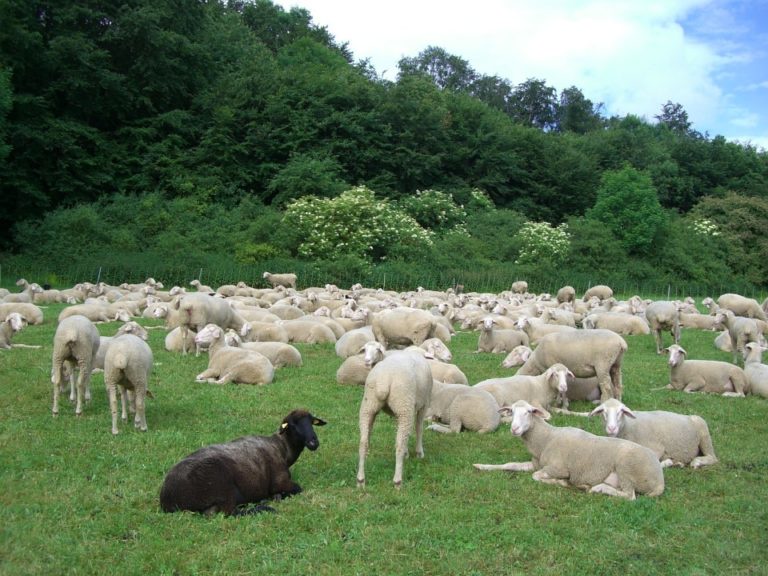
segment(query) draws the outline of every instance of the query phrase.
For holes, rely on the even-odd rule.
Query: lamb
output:
[[[240,347],[249,350],[253,350],[265,356],[271,363],[276,370],[286,366],[302,367],[302,357],[300,351],[292,345],[280,342],[243,342],[238,334],[232,330],[228,330],[225,334],[225,340],[228,345]]]
[[[558,363],[551,366],[542,374],[534,376],[524,375],[516,375],[511,377],[486,379],[475,384],[474,388],[485,390],[493,396],[499,406],[509,405],[519,400],[525,400],[532,404],[536,404],[544,408],[548,408],[560,394],[565,397],[569,382],[574,379],[573,373],[563,364]]]
[[[15,311],[8,315],[6,319],[0,322],[0,349],[23,348],[30,348],[39,349],[41,346],[21,344],[12,344],[11,340],[13,336],[27,326],[27,321],[25,317]]]
[[[562,363],[578,378],[597,377],[602,401],[614,397],[621,400],[623,388],[621,369],[623,356],[627,349],[626,341],[619,335],[609,330],[596,329],[587,331],[579,330],[551,334],[543,337],[524,365],[518,370],[517,375],[537,375],[542,373],[554,364]]]
[[[607,329],[622,335],[633,335],[650,334],[650,328],[646,320],[633,314],[623,313],[606,312],[606,313],[587,315],[583,320],[583,327],[586,329],[593,329],[598,328]]]
[[[582,301],[586,302],[595,297],[601,300],[607,300],[613,296],[613,290],[609,286],[603,285],[595,285],[588,289],[583,296]]]
[[[528,346],[530,342],[527,334],[523,331],[511,329],[495,329],[496,320],[492,317],[488,316],[483,319],[481,326],[481,331],[476,352],[503,353],[509,352],[517,346],[523,345]]]
[[[201,284],[200,280],[194,279],[188,283],[196,288],[197,292],[205,293],[210,294],[214,294],[215,290],[210,286]]]
[[[209,367],[196,377],[196,381],[200,382],[205,381],[221,384],[230,382],[250,384],[267,384],[272,382],[274,377],[274,368],[268,359],[258,352],[226,345],[224,329],[214,324],[208,324],[196,334],[195,342],[208,347],[209,353]]]
[[[297,278],[296,274],[291,273],[277,274],[272,274],[265,271],[262,276],[273,288],[280,286],[296,289]]]
[[[0,306],[0,322],[6,319],[10,313],[15,312],[25,317],[29,325],[39,325],[43,323],[44,319],[44,315],[42,310],[38,305],[27,303],[2,303]]]
[[[437,317],[425,310],[403,307],[394,309],[387,309],[373,315],[372,322],[372,329],[377,341],[384,345],[387,349],[397,346],[419,345],[429,338],[435,337],[435,330],[438,321]]]
[[[408,440],[415,423],[416,447],[416,456],[423,459],[424,453],[422,439],[424,418],[429,405],[433,382],[432,374],[426,359],[418,353],[407,351],[401,351],[388,356],[373,366],[366,379],[364,392],[359,413],[360,440],[359,447],[359,462],[357,474],[357,485],[362,488],[365,484],[365,460],[368,452],[370,432],[376,417],[380,411],[384,410],[394,416],[397,420],[396,459],[393,481],[395,488],[402,486],[403,468],[403,461],[408,451]]]
[[[501,465],[473,464],[478,470],[533,471],[532,478],[537,481],[564,486],[572,486],[587,490],[591,493],[599,493],[634,500],[638,493],[653,497],[661,495],[664,490],[663,470],[655,454],[648,448],[627,440],[597,436],[575,427],[553,427],[546,422],[550,417],[549,412],[522,400],[501,409],[502,416],[511,416],[512,420],[510,428],[512,434],[521,438],[533,459],[527,462],[511,462]]]
[[[668,349],[669,356],[668,363],[671,369],[671,382],[664,388],[689,392],[704,392],[732,396],[743,397],[748,390],[748,383],[744,371],[739,367],[726,362],[710,360],[686,360],[687,352],[680,345],[671,345]]]
[[[148,341],[148,333],[146,329],[134,321],[129,321],[120,326],[115,334],[111,337],[101,336],[99,348],[93,362],[93,372],[103,371],[106,354],[111,343],[115,338],[124,334],[133,334],[139,337],[144,341]]]
[[[53,416],[57,416],[59,412],[59,397],[62,385],[65,378],[64,369],[65,362],[69,367],[70,391],[70,400],[75,400],[75,386],[72,385],[75,377],[75,368],[78,372],[76,386],[76,415],[81,415],[83,408],[83,400],[90,400],[89,385],[93,360],[97,353],[100,342],[100,336],[97,329],[89,319],[80,315],[75,315],[64,319],[58,324],[54,337],[52,360],[53,405],[52,410]]]
[[[697,468],[717,463],[712,441],[706,421],[701,417],[694,415],[684,415],[666,411],[633,411],[618,400],[612,399],[600,404],[588,416],[602,414],[605,421],[605,430],[607,435],[635,442],[652,450],[661,463],[662,468],[674,466]]]
[[[145,412],[145,401],[148,394],[148,385],[153,363],[153,354],[148,344],[140,337],[132,333],[127,333],[116,337],[110,342],[104,361],[104,381],[108,391],[112,422],[111,433],[116,436],[119,431],[117,425],[117,388],[120,387],[122,410],[121,419],[127,421],[127,404],[129,399],[135,413],[134,426],[142,431],[147,431],[147,426]]]
[[[449,384],[434,380],[432,387],[432,391],[426,417],[434,422],[427,428],[444,433],[457,433],[464,429],[481,433],[492,432],[496,430],[500,421],[499,406],[493,396],[487,391],[460,384]]]
[[[675,345],[678,345],[680,340],[680,330],[679,313],[677,305],[673,302],[669,301],[655,301],[646,306],[645,315],[656,343],[657,354],[663,354],[663,343],[662,332],[667,329],[672,335]]]
[[[758,302],[754,299],[745,297],[738,294],[727,293],[722,295],[718,298],[717,303],[721,309],[725,308],[731,310],[735,315],[758,319],[766,321],[766,313]]]
[[[160,491],[160,506],[165,513],[186,510],[209,515],[222,512],[226,515],[240,515],[257,512],[275,510],[268,506],[245,507],[249,504],[269,499],[282,499],[299,493],[303,490],[291,477],[290,468],[297,460],[305,447],[314,452],[320,444],[313,426],[323,426],[327,423],[305,410],[293,410],[283,420],[277,432],[270,436],[245,436],[226,443],[206,446],[192,453],[173,466],[166,476]]]
[[[760,342],[762,333],[757,324],[753,319],[735,315],[730,309],[721,309],[715,317],[716,324],[725,327],[729,334],[731,342],[731,350],[733,354],[733,363],[736,364],[738,359],[744,354],[744,345],[749,342]]]
[[[762,352],[766,349],[756,342],[751,342],[744,345],[744,372],[748,380],[750,392],[754,395],[760,396],[768,398],[768,366],[762,363]]]

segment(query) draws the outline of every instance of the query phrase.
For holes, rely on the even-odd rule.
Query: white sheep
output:
[[[116,337],[110,343],[104,361],[104,379],[108,392],[112,423],[111,431],[113,435],[118,434],[117,419],[117,388],[120,388],[122,410],[121,417],[123,421],[127,421],[127,403],[131,405],[132,410],[135,414],[134,426],[142,431],[147,431],[147,426],[145,412],[145,401],[148,394],[148,385],[153,363],[153,354],[148,344],[140,337],[130,332]]]
[[[652,450],[660,461],[663,467],[676,466],[697,468],[717,463],[712,441],[706,421],[697,415],[684,415],[666,411],[633,411],[617,399],[610,399],[594,409],[588,416],[602,414],[605,422],[605,430],[607,435],[635,442]]]
[[[512,349],[502,362],[501,366],[505,368],[511,368],[521,366],[526,362],[533,350],[529,346],[521,345]]]
[[[196,381],[201,382],[205,381],[220,384],[231,382],[249,384],[267,384],[272,382],[274,377],[274,368],[268,359],[263,355],[255,351],[226,345],[224,329],[215,324],[207,324],[196,335],[195,342],[208,347],[209,353],[209,361],[208,368],[196,376]]]
[[[521,345],[528,346],[530,342],[527,334],[521,330],[511,329],[497,329],[495,327],[499,321],[490,316],[486,316],[482,321],[480,328],[480,333],[476,352],[501,353],[508,353],[516,347]]]
[[[187,330],[186,335],[186,341],[184,340],[185,336],[182,332],[181,326],[177,326],[167,333],[164,340],[164,348],[170,352],[183,352],[184,349],[196,348],[195,341],[196,332],[192,330]],[[199,355],[199,348],[196,352],[196,355]]]
[[[536,318],[526,316],[522,316],[515,322],[515,328],[522,331],[528,336],[529,344],[532,346],[536,344],[544,337],[550,334],[568,332],[575,332],[576,328],[567,325],[553,324],[546,323]]]
[[[0,324],[0,349],[23,348],[29,348],[38,349],[41,347],[36,345],[16,344],[11,343],[12,338],[19,332],[27,326],[27,321],[25,317],[17,312],[11,312]]]
[[[118,337],[124,334],[132,334],[147,342],[148,338],[148,333],[146,329],[134,321],[130,321],[121,325],[113,336],[101,336],[99,348],[93,362],[93,372],[103,371],[105,362],[106,354],[114,338]]]
[[[493,378],[480,381],[473,387],[489,392],[494,398],[499,406],[510,405],[519,400],[525,400],[531,404],[535,404],[548,409],[558,396],[565,397],[569,382],[574,380],[574,374],[563,364],[558,363],[552,365],[543,373],[535,376],[518,374],[510,377],[500,378]]]
[[[211,286],[201,284],[200,280],[194,279],[188,283],[196,288],[197,292],[207,293],[208,294],[212,294],[216,292]]]
[[[265,271],[262,276],[273,288],[280,286],[296,289],[297,275],[292,273],[276,274],[272,274],[266,271]]]
[[[558,303],[574,302],[575,298],[575,290],[571,285],[566,285],[559,289],[556,295],[556,299]]]
[[[716,324],[715,317],[709,314],[695,313],[687,313],[679,312],[679,322],[681,328],[687,328],[716,331]]]
[[[620,312],[608,312],[599,314],[589,314],[583,320],[583,327],[586,329],[607,329],[622,335],[633,335],[650,334],[650,328],[647,321],[642,317],[631,314]]]
[[[0,306],[0,322],[6,319],[10,313],[15,312],[20,314],[25,317],[29,325],[39,325],[43,323],[44,319],[43,310],[37,305],[29,303],[2,303]]]
[[[607,300],[613,296],[613,290],[609,286],[605,285],[596,285],[591,287],[587,290],[583,296],[582,301],[585,302],[589,301],[592,298],[597,298],[602,301],[603,300]]]
[[[766,314],[761,305],[754,299],[745,297],[741,295],[732,293],[727,293],[722,295],[718,298],[717,303],[721,309],[728,309],[737,315],[751,318],[755,318],[766,321]]]
[[[202,293],[191,293],[180,296],[175,302],[175,306],[180,312],[180,326],[182,327],[183,343],[187,341],[186,330],[192,330],[199,331],[208,324],[215,324],[224,329],[231,328],[241,332],[246,322],[225,300]],[[185,348],[181,351],[186,355],[187,351]]]
[[[76,416],[82,414],[84,400],[90,400],[89,385],[93,360],[97,353],[100,342],[100,336],[98,330],[87,317],[76,315],[64,319],[58,324],[54,337],[52,360],[53,405],[52,410],[53,415],[57,416],[59,412],[59,396],[65,377],[65,362],[69,367],[70,391],[70,400],[75,400],[76,390]],[[78,372],[75,386],[75,371]]]
[[[670,367],[670,383],[664,388],[689,392],[702,392],[720,394],[724,396],[732,396],[743,397],[748,389],[746,376],[741,368],[726,362],[710,360],[686,360],[687,352],[680,345],[671,345],[668,349],[669,356],[668,363]]]
[[[66,318],[77,315],[83,316],[95,323],[104,323],[119,320],[125,322],[131,320],[131,315],[125,311],[117,310],[113,310],[105,303],[95,303],[86,303],[73,305],[63,309],[59,314],[58,319],[59,322]]]
[[[511,287],[511,291],[516,294],[524,294],[528,292],[528,283],[525,281],[519,280],[512,283]]]
[[[306,343],[310,344],[327,343],[336,343],[337,339],[335,334],[332,329],[325,325],[314,321],[294,319],[296,320],[281,320],[277,324],[284,329],[288,337],[288,343]]]
[[[416,456],[421,459],[424,455],[422,438],[423,434],[423,422],[429,404],[433,381],[432,375],[427,361],[422,355],[409,351],[401,351],[386,357],[376,364],[367,376],[359,413],[360,440],[359,447],[359,462],[357,476],[357,485],[361,487],[365,485],[365,462],[369,446],[369,436],[376,417],[380,411],[384,410],[397,418],[396,460],[393,481],[395,487],[401,487],[403,474],[403,462],[408,450],[408,439],[415,426],[416,446]]]
[[[617,438],[600,437],[575,427],[554,427],[545,422],[551,417],[548,411],[519,400],[510,407],[502,408],[502,416],[511,416],[511,434],[521,438],[533,460],[525,462],[510,462],[502,465],[474,464],[478,470],[533,471],[532,478],[537,481],[562,486],[571,486],[587,490],[591,493],[599,493],[634,500],[638,493],[652,497],[661,495],[664,490],[664,477],[662,468],[655,454],[649,449],[633,442]]]
[[[744,345],[749,342],[760,342],[762,333],[755,320],[745,317],[737,316],[729,309],[723,308],[715,316],[715,323],[727,329],[731,342],[731,349],[733,356],[733,363],[736,364],[739,359],[741,359],[744,352]]]
[[[373,315],[372,320],[372,328],[377,341],[383,344],[387,349],[398,346],[419,345],[429,338],[435,337],[435,331],[438,321],[437,317],[425,310],[406,307],[400,307],[395,309],[386,309]]]
[[[547,335],[540,340],[539,344],[522,367],[518,370],[517,375],[539,375],[556,363],[564,364],[577,378],[597,377],[602,402],[613,397],[620,399],[623,391],[621,368],[623,356],[627,349],[627,343],[620,335],[608,330],[595,329],[595,330],[577,330]]]
[[[491,394],[487,391],[460,384],[450,384],[434,380],[426,417],[433,422],[428,428],[432,430],[444,433],[457,433],[463,430],[475,431],[481,433],[492,432],[496,430],[500,422],[499,405]]]
[[[248,350],[253,350],[265,356],[271,363],[275,369],[277,369],[288,366],[301,367],[303,362],[300,351],[292,345],[280,342],[243,342],[240,336],[232,330],[228,330],[225,334],[225,341],[230,346],[234,346],[241,347]]]
[[[19,279],[16,283],[17,286],[23,287],[22,291],[17,293],[10,293],[2,298],[2,302],[7,303],[33,303],[36,294],[43,292],[42,287],[35,283],[29,283],[24,279]]]
[[[266,321],[248,321],[240,333],[244,341],[269,342],[278,342],[289,343],[289,336],[287,330],[279,323],[279,318],[276,322]]]
[[[762,363],[762,352],[766,349],[759,344],[754,342],[745,344],[744,351],[744,372],[748,381],[751,394],[768,398],[768,366]]]
[[[658,355],[663,353],[663,343],[662,332],[668,330],[672,335],[674,344],[678,346],[680,339],[680,328],[679,313],[677,304],[671,301],[654,301],[647,306],[645,312],[646,319],[654,336]]]

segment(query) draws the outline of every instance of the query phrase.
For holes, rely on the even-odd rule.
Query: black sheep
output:
[[[270,436],[245,436],[226,443],[204,447],[191,454],[176,464],[167,474],[160,492],[161,509],[166,512],[189,510],[210,515],[221,511],[228,515],[235,515],[266,510],[273,511],[269,506],[244,507],[248,504],[272,498],[278,499],[299,493],[303,489],[291,479],[289,468],[298,458],[305,447],[313,451],[318,448],[319,442],[313,427],[325,425],[324,421],[315,417],[306,410],[293,410],[283,421],[278,432]]]

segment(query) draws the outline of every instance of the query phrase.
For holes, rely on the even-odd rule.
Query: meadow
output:
[[[393,485],[395,421],[382,414],[374,425],[365,489],[356,488],[359,405],[363,388],[336,384],[335,372],[341,362],[330,345],[298,345],[304,358],[303,367],[278,369],[274,383],[262,386],[196,384],[194,376],[205,368],[208,357],[167,353],[163,347],[164,330],[149,330],[155,365],[150,386],[155,398],[148,401],[146,434],[122,422],[119,436],[110,434],[110,416],[102,375],[92,377],[93,398],[80,418],[65,398],[59,417],[51,417],[50,363],[55,320],[62,306],[49,306],[44,325],[28,327],[13,340],[43,348],[0,351],[0,501],[4,515],[0,530],[0,573],[4,575],[53,574],[146,574],[169,575],[218,574],[313,574],[317,575],[390,574],[766,574],[765,530],[768,525],[768,400],[761,398],[728,398],[655,389],[668,383],[667,359],[656,355],[652,336],[626,337],[629,347],[624,362],[624,403],[635,409],[664,409],[703,416],[708,422],[720,463],[700,470],[666,469],[666,491],[659,497],[627,501],[534,482],[528,473],[478,472],[471,464],[529,460],[529,454],[504,424],[495,433],[446,435],[425,431],[425,459],[407,459],[402,490]],[[321,444],[317,452],[305,452],[292,468],[294,479],[305,488],[302,494],[273,504],[278,513],[232,517],[160,512],[158,494],[165,474],[174,463],[199,447],[248,434],[272,434],[290,409],[305,407],[329,423],[317,431]],[[514,372],[500,367],[502,355],[476,354],[477,333],[457,333],[450,345],[455,362],[473,382]],[[691,358],[731,359],[713,347],[714,332],[683,330],[682,343]],[[553,424],[579,426],[601,434],[601,420],[554,414]],[[99,324],[101,335],[112,335],[118,324]],[[587,403],[573,403],[573,410],[590,410]]]

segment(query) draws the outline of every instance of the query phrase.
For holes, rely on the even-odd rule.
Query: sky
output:
[[[768,150],[768,0],[477,0],[473,2],[448,0],[272,0],[287,10],[295,6],[309,10],[314,24],[326,27],[339,43],[347,42],[356,60],[368,59],[379,75],[395,81],[399,59],[415,56],[431,45],[463,58],[479,74],[504,78],[513,86],[535,77],[559,92],[574,85],[594,103],[604,103],[605,116],[635,114],[653,123],[667,101],[682,104],[694,129],[713,137],[719,135]]]

